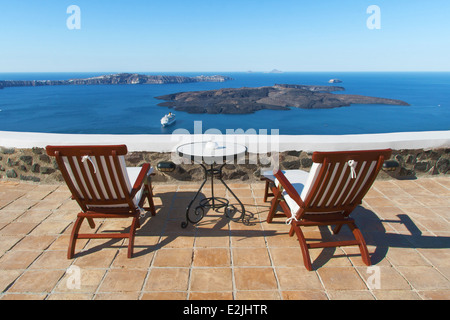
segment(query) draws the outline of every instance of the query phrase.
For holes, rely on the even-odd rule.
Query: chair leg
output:
[[[145,186],[147,197],[149,203],[151,215],[154,216],[156,215],[156,212],[153,200],[153,194],[152,187],[150,182],[148,182]]]
[[[333,234],[338,234],[340,231],[343,225],[344,224],[339,224],[338,226],[337,224],[333,230]]]
[[[91,218],[87,218],[87,220],[91,229],[94,229],[95,227],[95,223],[93,219]]]
[[[359,246],[363,262],[368,266],[371,266],[371,262],[369,253],[367,247],[366,243],[361,232],[354,222],[348,225],[352,231],[352,232],[356,239],[359,243]]]
[[[271,206],[267,219],[267,223],[271,223],[276,212],[278,206],[281,200],[281,196],[279,190],[277,190],[274,194],[274,196],[271,202]]]
[[[70,239],[67,257],[68,259],[72,259],[74,255],[76,244],[76,239],[77,241],[79,231],[82,223],[84,219],[84,217],[78,217],[75,222],[73,227]]]
[[[265,182],[264,200],[264,202],[268,202],[267,201],[269,190],[269,185],[270,183],[267,179]]]
[[[296,225],[293,222],[292,227],[293,231],[294,230],[297,235],[300,245],[302,252],[304,264],[306,268],[308,271],[312,271],[312,265],[307,243],[302,231],[301,232],[300,226]]]
[[[138,228],[139,222],[139,218],[134,216],[132,224],[130,228],[129,240],[128,247],[128,252],[127,256],[128,258],[132,258],[133,254],[134,242],[136,230]]]

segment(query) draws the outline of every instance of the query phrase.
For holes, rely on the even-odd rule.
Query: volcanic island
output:
[[[374,104],[389,105],[410,106],[407,102],[399,100],[358,95],[342,94],[343,93],[335,94],[331,92],[345,91],[345,88],[336,86],[303,85],[281,84],[277,84],[273,86],[269,86],[252,88],[245,87],[241,88],[232,88],[203,91],[182,92],[155,97],[157,99],[166,101],[158,104],[158,106],[169,107],[177,111],[182,111],[190,113],[231,114],[242,114],[253,113],[257,111],[265,109],[278,110],[288,110],[293,107],[306,109],[333,108],[348,106],[352,104]]]

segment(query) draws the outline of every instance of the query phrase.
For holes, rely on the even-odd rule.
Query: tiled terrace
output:
[[[64,185],[52,185],[0,182],[0,299],[239,299],[450,299],[450,176],[406,181],[377,181],[354,216],[367,241],[373,264],[379,267],[381,283],[378,289],[370,285],[368,269],[361,260],[358,249],[353,247],[320,249],[312,249],[314,271],[309,272],[304,268],[300,248],[295,237],[289,238],[285,218],[277,218],[274,224],[264,222],[270,205],[263,202],[263,183],[229,183],[231,187],[245,204],[247,212],[252,215],[251,225],[231,222],[221,214],[210,211],[199,225],[181,229],[180,224],[184,219],[185,208],[196,191],[197,184],[175,185],[156,184],[154,190],[158,216],[142,218],[142,226],[137,233],[134,259],[126,259],[126,240],[79,240],[74,260],[66,260],[66,253],[71,226],[79,209]],[[97,221],[97,232],[119,230],[129,227],[129,220]],[[311,228],[305,235],[310,239],[331,236],[328,228]],[[80,288],[73,287],[72,275],[66,271],[72,266],[78,266],[81,273]],[[225,188],[217,186],[217,195],[228,196]],[[86,222],[83,232],[91,232]],[[205,196],[211,190],[204,188]],[[341,238],[350,233],[343,232]]]

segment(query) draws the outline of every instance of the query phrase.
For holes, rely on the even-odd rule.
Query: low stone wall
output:
[[[0,147],[0,180],[29,181],[39,183],[62,183],[63,181],[56,162],[54,158],[48,156],[43,148],[22,149]],[[399,165],[392,171],[380,172],[378,179],[411,179],[422,176],[450,174],[450,149],[444,149],[426,150],[421,149],[417,150],[401,150],[393,151],[392,160]],[[262,164],[257,155],[253,154],[247,154],[245,164],[228,164],[223,169],[223,177],[227,180],[256,181],[260,179],[261,169],[270,167]],[[152,178],[156,182],[168,182],[199,181],[203,179],[203,171],[200,166],[188,164],[178,164],[173,172],[163,173],[156,170],[156,175]],[[289,151],[280,153],[279,160],[281,169],[300,169],[308,171],[312,165],[311,153],[300,151]],[[176,161],[170,153],[144,152],[131,152],[125,157],[127,166],[136,167],[140,166],[144,163],[151,163],[155,169],[160,161]]]

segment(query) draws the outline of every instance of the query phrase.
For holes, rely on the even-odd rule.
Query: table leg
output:
[[[201,207],[197,207],[195,210],[195,214],[197,218],[195,221],[192,221],[189,216],[189,212],[194,202],[200,193],[200,192],[207,181],[208,171],[206,167],[202,164],[200,164],[201,166],[204,170],[204,180],[201,185],[196,194],[189,204],[186,210],[186,221],[181,223],[181,228],[186,228],[188,224],[188,222],[195,223],[199,221],[203,218],[204,214],[204,209]],[[201,213],[200,211],[201,208]]]
[[[211,194],[212,204],[212,208],[215,209],[214,192],[214,172],[215,174],[213,165],[212,163],[210,168],[211,180]]]
[[[242,220],[243,223],[245,223],[244,219],[245,217],[245,208],[241,201],[229,187],[222,178],[222,171],[223,167],[227,164],[223,164],[219,169],[219,179],[226,188],[233,196],[238,202],[241,208],[241,214],[239,218],[237,219],[233,219],[228,212],[227,209],[229,206],[225,209],[225,213],[227,217],[233,221],[238,222],[236,221]]]
[[[215,169],[213,164],[212,163],[210,169],[206,171],[211,174],[211,197],[206,198],[201,200],[199,204],[199,206],[204,207],[206,207],[214,209],[219,209],[223,207],[227,207],[229,203],[230,202],[226,199],[221,197],[216,197],[214,194],[214,177],[215,175],[219,175],[219,180],[221,177],[221,170],[217,169]]]

